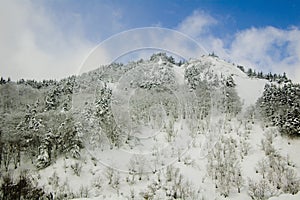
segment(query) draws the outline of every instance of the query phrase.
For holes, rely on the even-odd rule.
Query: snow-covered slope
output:
[[[131,62],[127,65],[112,64],[77,77],[72,96],[73,108],[69,111],[36,109],[41,115],[52,116],[58,111],[60,118],[69,113],[77,122],[63,121],[62,125],[54,123],[52,141],[50,136],[40,141],[45,145],[38,148],[39,152],[43,152],[47,160],[47,149],[54,158],[41,169],[37,169],[34,164],[35,160],[22,153],[22,163],[30,172],[35,184],[57,199],[102,199],[124,199],[128,200],[139,199],[169,199],[218,200],[231,199],[235,200],[268,199],[272,200],[299,199],[300,193],[293,195],[299,188],[293,188],[297,183],[300,172],[300,141],[282,136],[277,128],[264,123],[255,107],[256,101],[263,93],[267,80],[249,77],[235,65],[214,56],[203,56],[198,59],[190,60],[180,65],[164,54],[152,55],[150,60]],[[53,152],[61,143],[54,148],[43,149],[48,143],[65,137],[63,130],[81,133],[67,140],[81,139],[84,147],[72,149],[73,154],[80,150],[80,156],[73,158],[71,153]],[[50,97],[55,100],[55,95],[63,85],[59,85]],[[239,105],[242,101],[242,110]],[[11,164],[11,170],[15,167]],[[77,124],[80,130],[76,129]]]
[[[192,67],[201,68],[200,74],[197,74],[198,78],[212,83],[218,81],[226,80],[227,77],[232,77],[235,84],[236,91],[243,105],[243,109],[239,115],[229,120],[224,122],[223,130],[221,135],[217,135],[216,142],[221,144],[227,139],[232,140],[236,144],[234,153],[237,157],[243,178],[243,182],[239,192],[229,189],[229,199],[241,199],[245,200],[250,199],[249,193],[250,187],[248,184],[249,179],[259,182],[262,176],[257,173],[258,164],[262,159],[266,159],[265,152],[260,148],[261,144],[265,139],[268,132],[276,130],[266,128],[258,121],[252,118],[250,113],[254,111],[249,106],[254,105],[263,92],[264,88],[268,81],[263,79],[250,78],[234,64],[225,61],[219,58],[210,56],[203,56],[203,57],[189,61],[182,66],[178,66],[174,64],[168,64],[172,69],[171,71],[175,72],[174,76],[176,84],[181,85],[186,84],[186,70]],[[203,151],[202,147],[204,136],[196,136],[186,152],[179,161],[172,164],[172,167],[179,170],[182,176],[192,186],[190,189],[194,188],[197,193],[202,195],[196,195],[193,199],[227,199],[219,195],[225,190],[217,188],[217,181],[210,178],[208,164],[211,160],[199,152]],[[173,193],[170,183],[157,182],[157,177],[152,175],[147,175],[147,180],[143,179],[142,181],[136,182],[128,188],[125,184],[120,186],[121,194],[113,194],[103,189],[104,194],[92,199],[134,199],[130,195],[129,188],[140,191],[140,195],[149,190],[150,186],[156,185],[156,192],[152,194],[154,199],[166,199],[165,192]],[[278,150],[283,157],[287,154],[296,162],[297,166],[300,166],[299,160],[296,154],[289,150],[297,146],[294,142],[288,142],[286,138],[277,136],[274,140],[274,148]],[[168,63],[165,59],[158,58],[154,63],[145,63],[149,66],[162,66]],[[270,199],[298,199],[300,195],[288,195],[284,194],[278,197],[274,197]],[[111,156],[117,153],[114,157],[118,157],[118,151],[111,152],[104,150],[102,157]],[[170,156],[167,150],[164,155],[166,158]],[[213,135],[213,130],[204,130]],[[178,127],[183,126],[184,122],[179,122]],[[300,173],[299,167],[295,167],[296,171]],[[123,155],[119,160],[123,159],[127,156]],[[280,195],[280,192],[275,194]]]
[[[295,195],[287,194],[278,195],[280,196],[277,197],[272,197],[268,199],[271,200],[299,200],[300,198],[300,192]]]
[[[200,81],[208,82],[213,85],[224,84],[228,77],[232,78],[235,84],[235,89],[243,105],[243,109],[239,115],[230,119],[222,118],[222,114],[211,118],[208,126],[201,123],[192,127],[199,132],[203,132],[207,135],[194,135],[192,140],[189,139],[190,135],[188,130],[192,125],[185,120],[175,121],[173,131],[179,133],[173,143],[167,143],[159,132],[155,137],[155,141],[138,140],[138,147],[131,146],[123,151],[106,149],[99,152],[95,151],[89,154],[100,159],[95,166],[84,166],[82,172],[85,179],[95,179],[87,172],[91,171],[99,176],[103,180],[107,179],[107,170],[105,166],[110,165],[122,170],[118,173],[120,185],[116,186],[103,185],[101,189],[94,189],[90,191],[90,196],[98,196],[91,199],[140,199],[147,194],[156,199],[166,199],[169,192],[170,196],[175,191],[172,181],[165,181],[168,177],[168,172],[176,180],[178,176],[167,170],[177,169],[190,190],[194,197],[190,196],[191,199],[225,199],[221,194],[228,195],[230,199],[251,199],[249,195],[250,186],[248,182],[250,179],[257,182],[261,181],[261,176],[255,172],[261,159],[267,159],[264,152],[260,146],[265,139],[268,131],[272,130],[264,127],[249,114],[255,112],[249,106],[254,105],[263,92],[267,80],[250,78],[234,64],[225,61],[217,57],[209,56],[203,56],[198,59],[191,60],[181,66],[168,62],[168,58],[159,56],[150,61],[145,61],[121,78],[118,82],[107,84],[115,92],[119,93],[126,88],[125,97],[131,84],[136,80],[141,87],[161,87],[165,84],[173,90],[177,87],[187,84],[186,70],[192,68],[196,69],[188,75],[195,76]],[[235,145],[234,149],[227,159],[230,161],[232,154],[237,161],[237,169],[241,169],[242,182],[238,192],[230,186],[228,190],[219,186],[219,180],[212,178],[208,163],[217,161],[211,160],[210,152],[206,149],[210,145],[210,151],[215,152],[219,148],[224,148],[225,140],[232,141]],[[142,175],[141,180],[129,181],[133,177],[126,172],[127,161],[131,158],[126,155],[133,149],[137,154],[150,151],[157,145],[162,146],[169,144],[174,146],[170,149],[166,149],[161,153],[162,161],[158,156],[156,164],[171,165],[171,169],[162,167],[159,174],[153,173]],[[282,156],[289,154],[291,159],[298,163],[297,155],[289,150],[297,144],[284,146],[287,142],[285,138],[277,136],[273,141]],[[153,156],[146,155],[141,162],[145,162],[144,171],[149,170],[154,163],[149,162]],[[140,135],[147,136],[151,129],[140,128]],[[292,199],[298,197],[291,195],[282,195],[279,199],[290,197]],[[184,99],[188,102],[193,102],[193,96]],[[187,142],[190,144],[184,149],[179,148]],[[76,179],[68,179],[75,184]],[[218,130],[220,122],[224,123]],[[122,107],[118,107],[117,111],[121,111]],[[178,153],[185,150],[184,154]],[[218,168],[217,165],[211,168]],[[296,171],[300,172],[297,166]],[[88,156],[84,159],[89,160]],[[90,185],[85,187],[94,187]]]
[[[269,82],[266,80],[259,79],[246,77],[234,76],[233,77],[236,84],[236,89],[245,107],[247,107],[255,104],[258,98],[262,96],[264,89],[265,85]]]
[[[220,73],[224,74],[227,76],[232,76],[236,84],[236,89],[245,107],[252,105],[254,105],[258,98],[262,96],[263,90],[265,85],[268,81],[266,80],[248,77],[245,73],[238,69],[236,65],[234,64],[229,63],[216,57],[212,57],[210,56],[205,59],[210,60],[212,64],[212,68]]]
[[[251,105],[254,105],[258,98],[261,97],[266,83],[268,83],[268,81],[264,79],[251,78],[246,75],[246,73],[242,72],[235,64],[227,62],[217,57],[209,56],[203,56],[199,59],[190,60],[189,65],[206,65],[206,72],[211,72],[217,75],[221,80],[221,77],[227,77],[232,76],[236,85],[236,89],[238,93],[245,108]]]

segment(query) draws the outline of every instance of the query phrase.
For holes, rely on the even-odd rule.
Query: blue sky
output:
[[[226,1],[208,0],[166,0],[162,1],[156,0],[109,0],[69,0],[61,1],[57,0],[47,1],[11,1],[7,0],[0,3],[0,26],[1,30],[0,39],[0,71],[2,76],[9,77],[13,79],[26,78],[61,78],[77,72],[83,61],[96,45],[113,35],[134,28],[154,26],[176,30],[188,35],[194,39],[210,52],[215,51],[221,58],[266,72],[271,71],[279,73],[286,71],[295,81],[300,81],[300,16],[297,11],[300,10],[300,1],[276,0],[262,1],[256,0],[246,1],[230,0]]]
[[[184,19],[196,10],[203,11],[220,22],[211,34],[221,37],[227,37],[239,31],[253,27],[258,27],[273,26],[277,28],[286,29],[292,26],[300,26],[300,14],[299,16],[300,5],[300,1],[280,0],[269,1],[255,0],[248,1],[232,0],[223,1],[211,0],[151,0],[147,1],[137,0],[101,0],[103,1],[95,0],[87,1],[83,0],[71,1],[72,0],[45,2],[48,10],[58,17],[71,20],[76,20],[76,15],[80,16],[80,19],[85,31],[85,37],[94,42],[98,42],[120,31],[129,29],[147,26],[159,26],[167,28],[175,28]],[[62,22],[63,26],[68,25],[64,20]]]

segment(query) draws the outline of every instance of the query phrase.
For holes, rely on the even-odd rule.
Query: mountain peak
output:
[[[160,53],[155,53],[150,57],[150,61],[159,62],[162,64],[165,63],[165,64],[169,62],[170,63],[174,64],[175,63],[175,59],[171,56],[169,56],[164,52],[158,52]]]

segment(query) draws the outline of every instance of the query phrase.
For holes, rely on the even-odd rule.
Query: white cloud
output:
[[[287,72],[288,76],[294,80],[300,82],[300,36],[300,30],[295,27],[287,30],[280,29],[272,27],[266,27],[262,28],[253,28],[245,30],[236,34],[235,38],[232,43],[230,47],[227,51],[227,57],[234,61],[245,65],[251,67],[267,72],[280,73]]]
[[[66,35],[62,29],[55,23],[55,19],[48,13],[44,10],[42,5],[36,5],[29,1],[4,1],[0,7],[0,57],[1,76],[10,77],[15,80],[22,78],[33,78],[37,79],[50,78],[61,78],[76,73],[84,57],[88,52],[91,47],[90,43],[82,38],[80,34],[83,31],[76,27],[74,33]]]
[[[207,30],[208,32],[210,26],[215,25],[217,22],[213,17],[207,14],[202,11],[197,11],[197,10],[193,12],[193,14],[184,19],[178,26],[176,29],[181,32],[186,34],[192,37],[197,37],[202,34],[207,33]]]
[[[177,29],[180,31],[189,35],[196,39],[198,43],[206,48],[208,52],[214,51],[216,54],[225,59],[249,67],[266,72],[279,73],[286,72],[291,79],[297,82],[300,82],[300,30],[296,27],[292,27],[288,29],[281,29],[270,26],[261,28],[249,28],[236,33],[231,41],[227,41],[223,38],[217,38],[212,33],[210,28],[219,24],[219,22],[211,16],[200,11],[196,11],[191,15],[189,16],[180,23]],[[225,44],[229,44],[225,48]]]

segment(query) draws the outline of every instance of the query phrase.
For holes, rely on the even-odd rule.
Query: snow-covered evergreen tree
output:
[[[99,92],[97,94],[95,102],[96,109],[95,114],[98,119],[99,123],[100,126],[110,141],[112,145],[119,146],[121,145],[122,141],[121,132],[118,128],[114,120],[113,114],[111,108],[111,102],[112,90],[105,84],[103,88],[101,88]]]
[[[71,156],[75,158],[79,158],[80,156],[80,151],[83,146],[81,128],[81,124],[73,121],[75,120],[69,117],[60,125],[60,126],[58,130],[58,150],[62,153],[67,153],[71,155]]]
[[[300,109],[300,85],[298,84],[289,83],[282,86],[270,85],[266,85],[263,95],[258,101],[258,104],[260,107],[261,114],[265,117],[266,120],[271,122],[274,125],[279,126],[281,132],[287,135],[292,136],[300,136],[300,121],[299,117]]]

